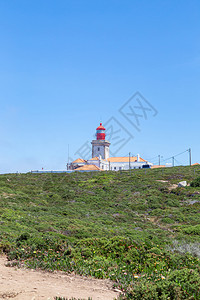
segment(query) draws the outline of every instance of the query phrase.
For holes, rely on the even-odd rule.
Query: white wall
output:
[[[104,157],[105,159],[105,154],[104,147],[106,146],[102,145],[94,145],[93,147],[93,151],[92,151],[93,153],[93,157],[97,157],[95,156],[99,157],[99,155],[101,155],[103,159]]]
[[[97,165],[95,166],[100,167],[100,163],[99,160],[89,160],[88,159],[87,164],[93,165]]]
[[[110,170],[115,171],[117,171],[121,169],[122,170],[128,170],[129,168],[129,162],[111,162],[110,165]],[[142,168],[143,165],[146,165],[146,162],[131,162],[130,165],[131,169],[137,168],[135,169]]]
[[[109,170],[109,162],[105,161],[106,160],[101,160],[100,163],[100,168],[104,170]]]
[[[105,159],[107,160],[109,157],[109,147],[107,146],[105,146]]]

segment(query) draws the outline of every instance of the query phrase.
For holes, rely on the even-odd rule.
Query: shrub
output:
[[[200,177],[197,178],[191,182],[190,186],[193,187],[200,187]]]
[[[28,233],[23,233],[16,239],[17,243],[19,241],[24,241],[29,239],[30,238],[30,234]]]
[[[195,225],[193,226],[189,226],[183,229],[183,232],[190,235],[200,235],[200,225]]]
[[[152,248],[147,252],[152,253],[159,255],[163,254],[162,253],[162,252],[159,248],[155,247]]]
[[[149,282],[146,280],[137,281],[130,289],[125,297],[121,296],[121,299],[133,299],[150,300],[154,299],[155,300],[168,299],[172,300],[181,299],[196,299],[196,300],[200,298],[200,277],[198,272],[193,270],[187,269],[180,270],[176,270],[171,272],[167,278],[163,277],[159,278],[153,282]]]
[[[139,257],[139,253],[135,248],[131,248],[128,252],[126,256],[125,260],[127,263],[134,262],[138,261]]]
[[[171,246],[168,247],[169,250],[174,252],[175,251],[179,252],[180,253],[184,254],[188,253],[194,256],[200,257],[200,243],[191,243],[184,241],[182,242],[178,242],[177,240],[174,240],[172,246]]]
[[[174,221],[168,217],[166,217],[162,219],[162,222],[167,224],[171,224],[175,222]]]

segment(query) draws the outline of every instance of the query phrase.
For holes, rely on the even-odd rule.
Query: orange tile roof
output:
[[[90,159],[87,161],[95,160],[99,160],[99,157],[95,157]],[[101,158],[102,161],[108,161],[105,159]]]
[[[102,171],[102,169],[101,169],[95,165],[91,165],[93,164],[89,165],[85,165],[74,170],[77,171]]]
[[[129,162],[129,157],[112,157],[108,158],[108,161],[111,162]],[[130,157],[130,162],[137,162],[137,157]],[[140,157],[139,160],[139,162],[146,162],[146,160],[145,160]]]
[[[152,168],[151,169],[161,168],[165,168],[167,166],[163,165],[154,165],[150,167]]]
[[[83,159],[79,158],[74,161],[71,163],[85,163],[87,162]]]
[[[200,165],[199,163],[195,163],[193,164],[191,165],[193,166]]]

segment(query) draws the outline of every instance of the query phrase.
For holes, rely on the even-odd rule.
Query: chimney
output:
[[[141,155],[137,154],[137,162],[140,162],[140,156]]]

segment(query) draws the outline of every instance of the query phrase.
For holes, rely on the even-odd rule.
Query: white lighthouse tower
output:
[[[100,125],[96,130],[96,140],[94,140],[91,142],[92,146],[92,158],[101,156],[102,158],[107,160],[109,157],[109,150],[110,142],[105,140],[105,135],[106,137],[105,130],[106,130],[102,125],[102,123],[100,123]]]

